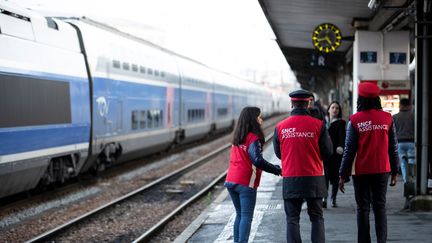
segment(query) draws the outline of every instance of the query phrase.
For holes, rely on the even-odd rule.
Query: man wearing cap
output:
[[[374,213],[376,234],[378,243],[386,242],[387,236],[386,195],[389,172],[391,172],[391,179],[390,186],[396,185],[396,180],[398,161],[397,138],[391,114],[382,110],[380,99],[378,95],[380,90],[376,84],[371,82],[361,82],[358,87],[357,113],[353,114],[350,118],[347,129],[345,148],[339,172],[340,177],[339,186],[341,192],[344,192],[344,183],[346,178],[352,173],[353,182],[357,207],[357,222],[358,234],[357,238],[359,243],[371,243],[369,218],[370,204],[372,204]]]
[[[316,243],[325,242],[324,223],[322,207],[322,198],[327,196],[323,164],[323,160],[329,157],[332,151],[332,144],[326,128],[323,121],[316,118],[312,117],[307,108],[313,98],[313,94],[305,90],[297,90],[289,94],[291,98],[293,110],[291,116],[280,122],[276,126],[273,141],[274,150],[277,157],[281,160],[282,166],[284,207],[286,215],[287,227],[287,242],[301,242],[299,223],[301,209],[303,201],[306,200],[308,208],[308,212],[312,225],[311,242]]]

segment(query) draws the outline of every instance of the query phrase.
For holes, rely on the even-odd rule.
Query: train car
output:
[[[178,64],[181,78],[180,103],[180,110],[179,117],[181,129],[179,133],[181,136],[181,142],[183,143],[202,138],[211,132],[213,128],[212,124],[213,114],[212,110],[213,102],[214,83],[210,70],[203,65],[192,60],[184,58],[180,56],[175,56],[175,59]]]
[[[265,116],[278,111],[271,90],[210,68],[203,64],[97,22],[86,18],[74,18],[60,19],[45,17],[7,2],[0,1],[0,182],[0,198],[34,188],[39,184],[61,182],[89,171],[100,171],[112,165],[167,149],[173,145],[197,140],[215,132],[231,129],[243,106],[260,106]]]
[[[56,181],[63,181],[78,174],[86,159],[88,154],[91,125],[89,99],[90,92],[84,57],[81,53],[76,30],[67,23],[44,17],[9,3],[1,2],[0,9],[0,183],[0,197],[2,197],[33,188],[40,182],[49,183]]]
[[[233,128],[235,118],[235,114],[240,114],[234,112],[234,99],[235,95],[236,95],[234,91],[237,83],[238,83],[238,79],[232,76],[225,73],[218,72],[214,72],[215,87],[213,97],[214,102],[213,107],[214,121],[214,127],[215,131],[221,131]]]
[[[170,53],[143,40],[126,34],[94,21],[83,18],[65,20],[76,27],[80,33],[82,45],[85,49],[92,86],[92,103],[93,107],[92,122],[91,154],[83,171],[91,169],[103,170],[107,166],[166,149],[172,143],[181,137],[178,133],[180,126],[180,79],[177,64]]]

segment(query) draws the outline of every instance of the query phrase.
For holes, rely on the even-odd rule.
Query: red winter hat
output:
[[[377,84],[370,82],[361,82],[358,86],[358,94],[363,97],[368,98],[372,98],[378,96],[379,92],[380,94],[380,89],[377,85]]]

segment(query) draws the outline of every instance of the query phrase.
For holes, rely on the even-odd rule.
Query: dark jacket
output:
[[[283,179],[283,199],[294,198],[312,198],[323,197],[327,196],[327,192],[325,183],[325,179],[324,175],[320,176],[307,176],[285,177]],[[331,141],[324,123],[321,129],[320,136],[318,142],[321,158],[322,159],[327,159],[331,154],[333,149]],[[273,144],[276,156],[281,160],[280,142],[278,136],[278,132],[276,129],[273,138]],[[296,108],[292,111],[291,116],[306,115],[310,115],[310,113],[305,109]]]
[[[248,149],[248,153],[253,164],[258,168],[262,170],[276,175],[280,175],[281,173],[281,169],[278,165],[274,165],[268,162],[263,158],[262,153],[262,146],[260,141],[256,140],[251,144],[250,145]]]
[[[331,121],[327,124],[328,126],[328,131],[333,145],[333,149],[332,154],[328,159],[323,162],[325,166],[327,175],[332,182],[338,180],[339,176],[339,170],[342,158],[342,153],[338,154],[336,150],[339,147],[344,148],[345,144],[346,128],[346,124],[345,120],[341,119]]]
[[[414,142],[414,115],[412,110],[411,109],[409,110],[402,110],[398,113],[393,116],[393,118],[396,130],[397,138],[399,142]]]

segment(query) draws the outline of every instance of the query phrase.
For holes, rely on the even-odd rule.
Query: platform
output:
[[[282,178],[264,172],[259,189],[258,187],[257,201],[250,235],[249,242],[285,242],[286,224],[282,196]],[[393,187],[388,187],[387,200],[388,230],[388,242],[406,242],[415,243],[432,242],[432,212],[412,212],[402,210],[404,203],[402,178],[398,178],[397,186]],[[231,200],[225,189],[212,204],[173,242],[201,243],[206,242],[233,242],[232,236],[235,213]],[[346,185],[346,193],[338,193],[338,208],[330,207],[324,210],[326,242],[357,242],[356,207],[352,181]],[[309,218],[306,210],[302,210],[300,222],[301,235],[303,242],[310,242],[310,234],[311,230]],[[274,156],[272,145],[264,151],[264,157],[273,163],[278,164],[281,162]],[[376,242],[373,217],[373,213],[371,211],[371,230],[372,242]]]

